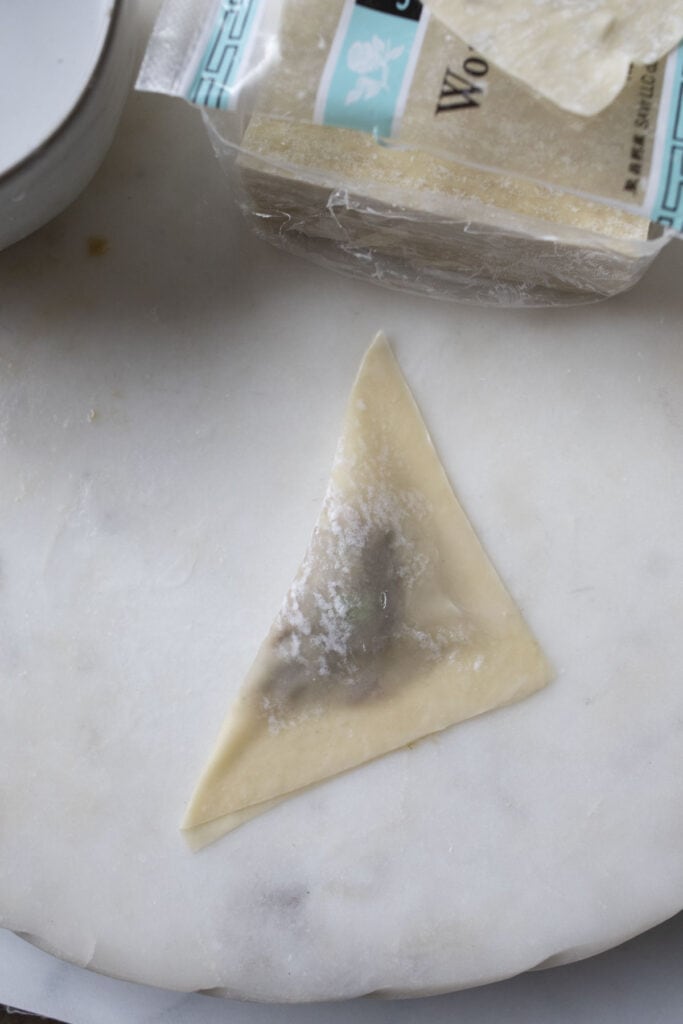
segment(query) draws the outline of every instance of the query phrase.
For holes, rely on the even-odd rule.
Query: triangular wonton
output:
[[[549,665],[483,550],[451,488],[417,408],[383,335],[378,336],[366,355],[353,389],[326,497],[304,562],[223,726],[217,745],[193,795],[183,826],[197,849],[295,792],[463,720],[527,696],[549,681]]]

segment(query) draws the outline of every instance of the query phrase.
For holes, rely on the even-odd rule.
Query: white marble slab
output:
[[[683,366],[680,323],[683,246],[672,246],[637,289],[609,304],[582,309],[510,313],[434,303],[348,281],[263,247],[244,230],[194,110],[156,97],[135,96],[103,170],[76,206],[39,234],[0,256],[0,631],[0,718],[4,727],[0,764],[0,923],[76,963],[124,978],[185,990],[213,990],[277,1001],[344,998],[371,992],[420,994],[473,985],[604,949],[669,916],[683,906],[683,688],[681,466]],[[387,329],[456,489],[486,546],[558,670],[554,685],[526,703],[480,718],[294,799],[196,857],[183,846],[177,824],[215,731],[298,565],[322,497],[344,403],[362,352],[378,326]]]
[[[683,951],[683,917],[678,917],[610,952],[576,964],[520,976],[506,982],[430,999],[391,1001],[361,999],[350,1002],[288,1006],[242,1003],[193,994],[186,995],[109,979],[56,960],[0,930],[0,1001],[51,1016],[68,1024],[210,1024],[370,1024],[446,1024],[483,1024],[505,1020],[507,1024],[629,1024],[655,1021],[659,1024],[679,1024],[683,993],[683,973],[680,968]]]

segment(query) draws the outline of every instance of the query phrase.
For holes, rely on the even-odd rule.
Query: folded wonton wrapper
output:
[[[218,742],[193,796],[183,824],[191,845],[198,849],[298,791],[463,720],[527,696],[547,683],[550,674],[547,662],[481,546],[451,488],[417,408],[383,335],[378,336],[366,355],[354,387],[325,500],[304,562],[223,726]]]
[[[626,82],[630,63],[647,64],[654,62],[678,45],[683,37],[683,3],[679,0],[504,0],[429,0],[428,6],[451,30],[509,74],[521,80],[562,108],[586,116],[597,114],[614,100]]]

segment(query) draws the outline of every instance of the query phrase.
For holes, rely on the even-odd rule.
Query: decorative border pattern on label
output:
[[[219,7],[209,39],[204,49],[191,85],[186,94],[186,98],[196,104],[217,109],[234,109],[238,93],[237,83],[239,69],[245,63],[253,41],[253,31],[261,0],[220,0]]]
[[[428,11],[419,0],[346,0],[321,79],[315,104],[314,119],[315,123],[364,131],[386,138],[396,134],[403,113],[428,21]]]
[[[683,42],[668,58],[656,134],[655,148],[646,203],[647,211],[650,219],[683,234]]]

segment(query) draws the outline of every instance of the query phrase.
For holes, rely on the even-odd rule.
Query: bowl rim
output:
[[[40,160],[48,149],[63,136],[67,134],[72,125],[79,117],[103,73],[112,43],[122,17],[122,11],[126,0],[111,0],[108,11],[109,23],[94,68],[73,105],[68,112],[47,137],[20,159],[0,173],[0,187],[6,185],[10,179],[22,173]]]

